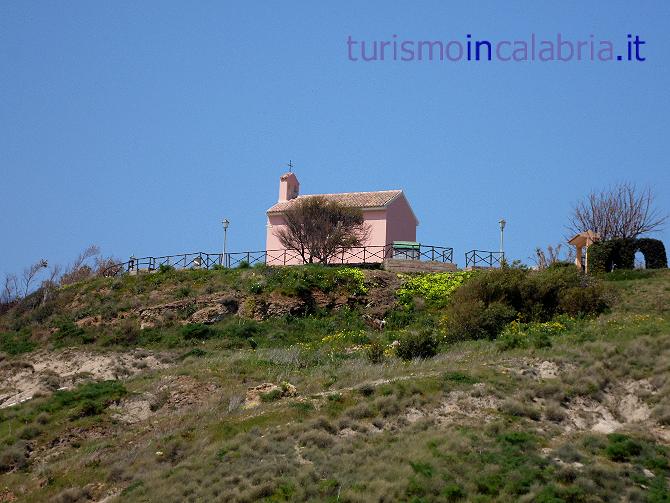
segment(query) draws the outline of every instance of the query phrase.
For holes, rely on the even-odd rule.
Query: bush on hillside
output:
[[[609,304],[609,295],[602,284],[594,284],[584,287],[573,287],[563,290],[559,297],[559,311],[572,316],[581,317],[605,311]]]
[[[247,340],[262,334],[262,327],[260,323],[254,320],[249,320],[241,319],[229,324],[222,329],[221,334],[224,338],[244,340]]]
[[[413,275],[405,275],[403,285],[397,290],[396,295],[400,304],[406,307],[411,307],[415,298],[418,297],[425,299],[426,303],[429,307],[441,308],[446,306],[453,292],[458,288],[474,274],[472,271],[435,273]]]
[[[500,350],[506,350],[531,347],[537,348],[550,347],[552,344],[552,338],[565,332],[566,326],[559,321],[522,323],[514,321],[504,327],[497,341]]]
[[[668,266],[667,256],[664,244],[660,240],[648,238],[637,239],[637,249],[642,252],[645,258],[645,269],[656,269],[667,268]]]
[[[203,340],[208,339],[213,337],[216,335],[216,331],[211,327],[207,325],[203,324],[195,323],[197,324],[188,324],[183,326],[181,330],[181,334],[185,340],[194,340],[192,339]]]
[[[447,338],[452,341],[467,339],[496,338],[507,324],[513,320],[524,322],[547,322],[560,313],[576,316],[585,316],[599,313],[605,310],[610,302],[608,293],[599,281],[583,274],[577,268],[559,267],[551,267],[541,271],[507,268],[486,271],[474,276],[454,293],[446,314]]]
[[[505,326],[516,318],[517,312],[514,308],[501,302],[493,302],[487,305],[484,301],[479,300],[474,302],[454,302],[446,319],[447,339],[453,342],[458,340],[473,339],[493,339],[502,331]]]
[[[286,295],[305,297],[310,295],[313,291],[318,290],[326,293],[341,288],[352,294],[364,294],[368,292],[364,283],[365,276],[362,270],[352,267],[328,267],[320,265],[307,265],[299,267],[283,267],[271,268],[268,273],[267,284],[269,290],[276,290]]]
[[[378,364],[383,362],[385,358],[385,352],[386,346],[378,339],[372,339],[366,349],[366,355],[369,361],[374,364]]]
[[[31,333],[30,329],[24,328],[19,331],[12,332],[0,333],[0,352],[9,354],[10,355],[17,355],[23,353],[30,352],[36,347],[36,343],[31,340]]]
[[[396,353],[399,358],[406,360],[411,360],[417,358],[431,358],[437,354],[438,344],[438,340],[433,331],[429,329],[423,329],[425,330],[407,332],[399,337]]]
[[[667,257],[665,247],[662,241],[649,238],[642,238],[638,239],[615,239],[596,242],[588,248],[588,270],[592,273],[608,272],[621,269],[633,269],[635,253],[639,251],[645,256],[645,269],[652,269],[667,268]]]
[[[68,342],[72,344],[84,343],[85,344],[92,343],[95,339],[86,333],[86,331],[70,320],[65,319],[56,323],[57,330],[54,334],[54,340],[58,343],[64,343]]]

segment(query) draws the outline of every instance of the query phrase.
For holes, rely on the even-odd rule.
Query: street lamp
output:
[[[502,218],[499,222],[500,230],[500,251],[503,261],[504,259],[504,230],[506,223],[507,222],[503,219]]]
[[[227,252],[227,231],[230,223],[228,219],[224,219],[222,222],[224,231],[223,252],[222,259],[222,265],[227,266],[227,262],[226,258]]]

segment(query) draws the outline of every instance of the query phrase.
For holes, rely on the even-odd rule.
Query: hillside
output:
[[[309,267],[261,268],[207,271],[162,270],[153,274],[88,280],[50,292],[39,291],[0,315],[0,502],[155,501],[670,501],[670,271],[619,271],[591,281],[566,268],[539,274],[525,271],[404,277],[378,270]]]

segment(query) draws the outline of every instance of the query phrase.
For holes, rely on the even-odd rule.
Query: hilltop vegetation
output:
[[[178,271],[165,268],[155,274],[91,279],[64,287],[45,300],[37,291],[0,317],[1,375],[0,408],[0,501],[16,498],[27,501],[211,501],[611,501],[668,501],[670,468],[670,326],[668,320],[670,277],[667,271],[621,271],[596,278],[583,276],[573,267],[553,267],[540,273],[512,267],[501,271],[399,277],[376,269],[309,267]]]

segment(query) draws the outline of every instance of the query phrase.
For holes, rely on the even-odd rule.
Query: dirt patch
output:
[[[24,356],[19,359],[6,360],[0,364],[0,380],[3,384],[0,393],[0,408],[6,408],[28,400],[37,395],[49,394],[58,389],[69,389],[87,380],[107,380],[127,378],[143,371],[168,367],[163,355],[138,350],[124,353],[98,352],[69,348],[61,351],[40,351]]]
[[[165,324],[167,320],[176,319],[193,323],[215,323],[227,315],[236,314],[239,308],[239,298],[235,295],[229,293],[223,294],[219,293],[195,297],[138,309],[136,314],[139,316],[141,329],[158,327]]]
[[[495,417],[500,405],[500,399],[492,395],[486,395],[481,393],[482,384],[474,385],[476,392],[456,391],[450,392],[442,402],[439,407],[434,410],[433,414],[438,424],[444,424],[451,423],[458,419],[466,418],[475,419],[478,421],[489,422]]]
[[[220,387],[213,383],[204,383],[190,376],[170,376],[161,380],[158,389],[158,393],[167,393],[168,397],[165,403],[165,407],[172,409],[178,409],[204,403],[212,399]]]
[[[134,397],[122,399],[118,405],[113,405],[109,408],[112,413],[112,417],[117,420],[129,424],[134,424],[147,419],[153,414],[152,405],[154,402],[154,396],[135,396]]]
[[[427,408],[421,408],[411,407],[402,414],[397,421],[390,421],[384,425],[384,429],[394,429],[413,424],[421,420],[427,420],[439,426],[451,424],[464,419],[474,420],[480,423],[492,421],[496,416],[501,402],[496,396],[482,394],[483,384],[479,383],[473,386],[474,390],[469,391],[450,391],[437,407]]]
[[[297,390],[291,383],[282,383],[279,385],[272,383],[264,383],[262,384],[248,389],[245,397],[244,408],[247,409],[255,407],[261,404],[263,400],[271,401],[283,398],[297,396]]]
[[[177,376],[164,376],[157,382],[152,390],[144,393],[123,398],[118,405],[111,405],[110,410],[116,420],[129,424],[134,424],[145,420],[162,411],[167,413],[192,408],[214,400],[218,400],[220,388],[216,383],[199,381],[191,376],[181,375]]]
[[[604,405],[590,398],[582,397],[576,397],[565,407],[566,419],[564,422],[564,426],[567,432],[589,430],[606,434],[611,433],[621,428],[623,424],[617,420],[612,412]]]
[[[597,401],[589,397],[576,397],[562,407],[566,417],[562,424],[567,432],[587,430],[608,434],[633,424],[642,424],[651,431],[656,432],[658,437],[663,439],[663,429],[651,420],[651,408],[644,402],[643,397],[657,393],[647,379],[639,381],[628,381],[621,384],[613,384],[604,391],[604,399]]]
[[[374,320],[377,319],[381,320],[393,309],[397,306],[397,300],[395,292],[399,289],[402,282],[397,274],[384,271],[369,270],[365,272],[366,279],[365,282],[368,292],[365,299],[364,313]]]
[[[574,369],[574,366],[560,362],[556,362],[549,360],[522,360],[515,363],[509,367],[503,367],[507,372],[532,378],[538,380],[558,379],[561,375]]]
[[[272,292],[267,296],[247,297],[240,310],[239,315],[247,318],[251,318],[260,321],[275,317],[279,317],[287,315],[299,315],[305,313],[308,309],[308,304],[305,300],[298,297],[284,295],[278,292]]]

